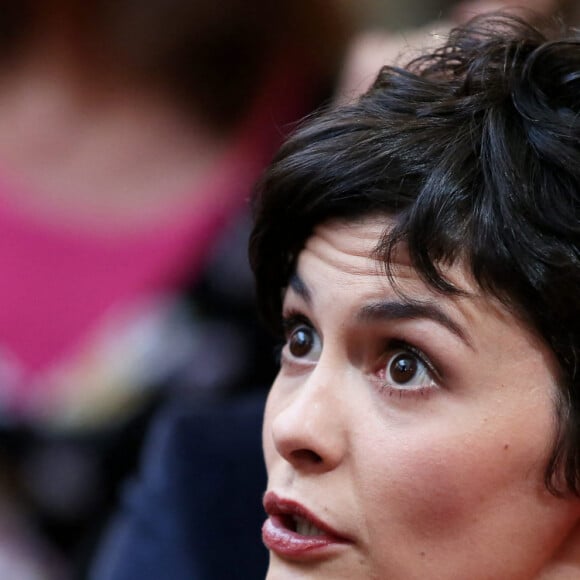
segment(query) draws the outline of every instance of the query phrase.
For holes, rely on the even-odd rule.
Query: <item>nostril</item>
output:
[[[311,463],[317,464],[323,462],[322,457],[315,452],[309,449],[299,449],[297,450],[293,450],[291,454],[294,460],[298,462]]]

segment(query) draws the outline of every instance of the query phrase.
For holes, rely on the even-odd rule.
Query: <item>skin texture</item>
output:
[[[447,270],[448,277],[471,294],[463,298],[439,297],[423,284],[400,251],[394,269],[396,283],[406,298],[429,304],[431,310],[408,317],[409,312],[377,305],[402,301],[375,260],[370,257],[385,221],[366,219],[353,225],[332,221],[317,228],[299,256],[296,278],[286,292],[283,307],[288,327],[280,371],[270,393],[265,416],[263,439],[270,491],[302,505],[351,542],[328,549],[317,558],[291,560],[271,552],[268,579],[313,578],[364,578],[396,580],[469,578],[473,580],[551,578],[560,554],[573,538],[580,511],[577,499],[555,498],[546,491],[542,477],[554,434],[555,362],[548,348],[522,323],[491,298],[481,295],[458,264]],[[415,362],[417,371],[400,382],[395,361],[400,354],[407,363]],[[580,577],[575,565],[568,578]]]

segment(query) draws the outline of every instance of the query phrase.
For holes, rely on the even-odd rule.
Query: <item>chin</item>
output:
[[[369,580],[379,580],[379,577],[364,569],[364,563],[354,567],[337,560],[331,562],[327,561],[305,563],[285,561],[275,556],[271,555],[266,580],[358,580],[362,579]]]

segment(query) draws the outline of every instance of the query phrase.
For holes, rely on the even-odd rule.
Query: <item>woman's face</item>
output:
[[[405,297],[394,291],[379,263],[370,257],[383,227],[378,221],[369,219],[351,225],[333,221],[318,228],[299,256],[296,273],[285,294],[283,309],[287,339],[283,348],[281,368],[267,401],[263,437],[269,481],[264,503],[269,516],[263,528],[263,538],[271,553],[268,580],[292,578],[371,578],[381,580],[446,579],[537,579],[573,530],[579,512],[577,502],[555,498],[546,491],[543,479],[555,432],[555,362],[547,346],[498,303],[480,294],[459,265],[448,270],[447,276],[470,294],[461,298],[436,295],[419,278],[401,251],[394,268],[396,283]]]

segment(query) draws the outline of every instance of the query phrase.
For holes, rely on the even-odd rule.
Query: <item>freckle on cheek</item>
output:
[[[508,450],[509,448],[509,444],[505,443],[507,444],[504,444],[504,450]]]

